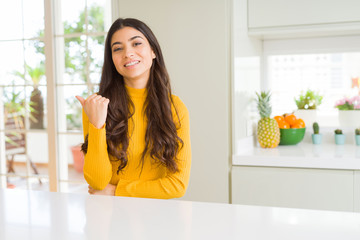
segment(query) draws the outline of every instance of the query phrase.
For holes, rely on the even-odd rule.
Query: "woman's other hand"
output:
[[[77,100],[78,99],[82,106],[85,112],[89,119],[90,123],[92,123],[95,127],[99,129],[103,127],[105,123],[107,115],[107,110],[110,100],[106,98],[101,96],[102,95],[93,94],[85,100],[80,96],[76,96]]]
[[[102,190],[96,190],[89,185],[88,188],[88,193],[92,195],[107,195],[114,196],[115,194],[116,185],[109,184]]]

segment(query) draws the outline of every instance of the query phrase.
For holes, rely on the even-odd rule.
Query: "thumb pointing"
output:
[[[79,102],[80,102],[83,107],[85,100],[86,99],[84,99],[80,96],[75,96]]]

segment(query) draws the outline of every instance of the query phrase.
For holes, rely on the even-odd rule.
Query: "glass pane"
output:
[[[26,135],[26,142],[27,152],[29,167],[29,176],[39,176],[46,177],[49,175],[48,166],[48,134],[44,131],[37,131],[33,132],[28,132]]]
[[[30,190],[45,191],[49,191],[49,180],[46,176],[46,178],[43,177],[43,178],[32,177],[28,179],[29,187]]]
[[[88,94],[91,95],[91,94],[99,92],[99,85],[92,85],[93,89],[91,92],[91,93]]]
[[[4,119],[5,129],[24,130],[26,125],[26,119],[25,117],[30,105],[26,104],[24,87],[4,87],[3,94],[3,98],[2,100],[4,104]]]
[[[9,176],[11,177],[7,177],[7,188],[11,189],[15,189],[34,190],[49,191],[49,182],[48,178],[29,177],[19,176]]]
[[[64,58],[65,66],[63,77],[61,80],[62,83],[87,83],[86,70],[87,68],[86,63],[86,55],[87,57],[86,48],[86,36],[83,36],[75,38],[65,38],[65,54]]]
[[[61,192],[74,193],[81,193],[88,194],[88,184],[87,184],[84,179],[84,183],[74,183],[64,182],[60,182],[60,190]]]
[[[24,51],[26,66],[26,76],[27,84],[36,85],[42,84],[44,85],[46,84],[45,77],[45,63],[44,46],[44,42],[34,40],[36,41],[24,41],[24,47],[25,51]]]
[[[22,176],[11,176],[7,177],[7,188],[12,189],[18,189],[27,190],[28,188],[28,182],[26,177]]]
[[[6,136],[8,137],[6,140],[6,146],[5,150],[6,160],[7,165],[6,172],[8,174],[10,174],[10,177],[17,176],[24,177],[28,175],[27,162],[28,155],[26,153],[26,136],[24,133],[20,133],[16,131],[9,131],[11,132],[6,132]]]
[[[104,49],[105,36],[100,36],[96,37],[89,37],[88,39],[88,43],[90,55],[90,64],[89,68],[90,72],[90,79],[92,83],[98,83],[100,82],[102,67],[103,63]]]
[[[23,41],[11,41],[9,42],[0,42],[0,50],[1,54],[0,59],[0,85],[10,85],[14,84],[19,85],[24,85],[24,64]]]
[[[59,134],[59,166],[60,180],[66,181],[79,182],[81,183],[85,181],[83,175],[83,170],[84,156],[81,151],[80,147],[84,140],[82,133],[78,134]]]
[[[23,1],[23,6],[24,28],[24,38],[31,38],[36,37],[43,36],[44,30],[44,1],[42,0],[32,0],[30,1]]]
[[[23,27],[22,23],[23,19],[22,12],[22,0],[13,0],[11,1],[6,1],[6,5],[3,1],[3,3],[0,9],[0,17],[1,27],[0,40],[11,39],[21,39],[22,37]],[[6,56],[8,55],[3,55]]]
[[[32,129],[45,129],[47,125],[46,122],[46,103],[47,95],[46,97],[47,90],[46,86],[35,86],[35,85],[30,87],[26,87],[26,90],[27,102],[29,106],[29,128]]]
[[[105,27],[104,26],[104,13],[106,1],[104,0],[99,1],[99,0],[89,0],[87,1],[88,21],[88,31],[91,32],[103,32]]]
[[[75,0],[77,1],[69,0],[62,0],[61,3],[61,16],[63,24],[64,29],[57,29],[57,33],[60,34],[66,34],[84,32],[85,28],[85,13],[84,15],[85,7],[85,0]]]
[[[318,109],[327,114],[331,114],[336,112],[335,105],[338,100],[346,96],[351,97],[359,95],[359,84],[358,80],[360,76],[360,52],[354,52],[352,53],[307,54],[297,55],[280,55],[270,56],[268,60],[270,89],[272,89],[273,95],[273,110],[274,114],[282,114],[286,112],[291,112],[297,108],[295,103],[294,96],[299,96],[302,92],[304,93],[309,89],[319,93],[323,96],[323,100]]]
[[[88,91],[87,86],[83,85],[84,86],[59,86],[58,89],[58,129],[62,132],[70,130],[74,130],[81,131],[82,129],[82,109],[81,105],[75,97],[77,95],[81,96],[85,99],[88,95]]]

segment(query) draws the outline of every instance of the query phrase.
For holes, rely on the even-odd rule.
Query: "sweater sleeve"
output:
[[[112,176],[112,167],[109,158],[107,150],[106,135],[105,125],[100,129],[96,128],[93,124],[90,123],[88,117],[83,110],[83,124],[84,140],[88,133],[88,147],[86,155],[85,153],[83,173],[84,171],[84,177],[88,184],[95,189],[100,190],[104,189],[109,183]]]
[[[185,194],[189,181],[191,165],[191,152],[190,133],[189,114],[185,105],[176,96],[177,104],[175,102],[175,105],[179,113],[180,127],[177,131],[178,135],[183,141],[183,147],[179,151],[177,157],[178,170],[175,174],[168,171],[166,176],[158,179],[146,181],[142,180],[132,181],[120,180],[115,191],[115,195],[120,196],[152,198],[168,199],[181,197]],[[176,114],[174,119],[177,119]]]

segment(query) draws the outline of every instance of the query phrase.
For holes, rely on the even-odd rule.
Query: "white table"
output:
[[[241,239],[294,240],[329,239],[360,240],[360,213],[320,211],[264,207],[171,200],[165,200],[96,196],[90,196],[82,194],[72,194],[0,189],[0,240],[21,239],[49,239],[53,240],[58,239],[100,239],[179,239],[183,240],[190,239]]]

